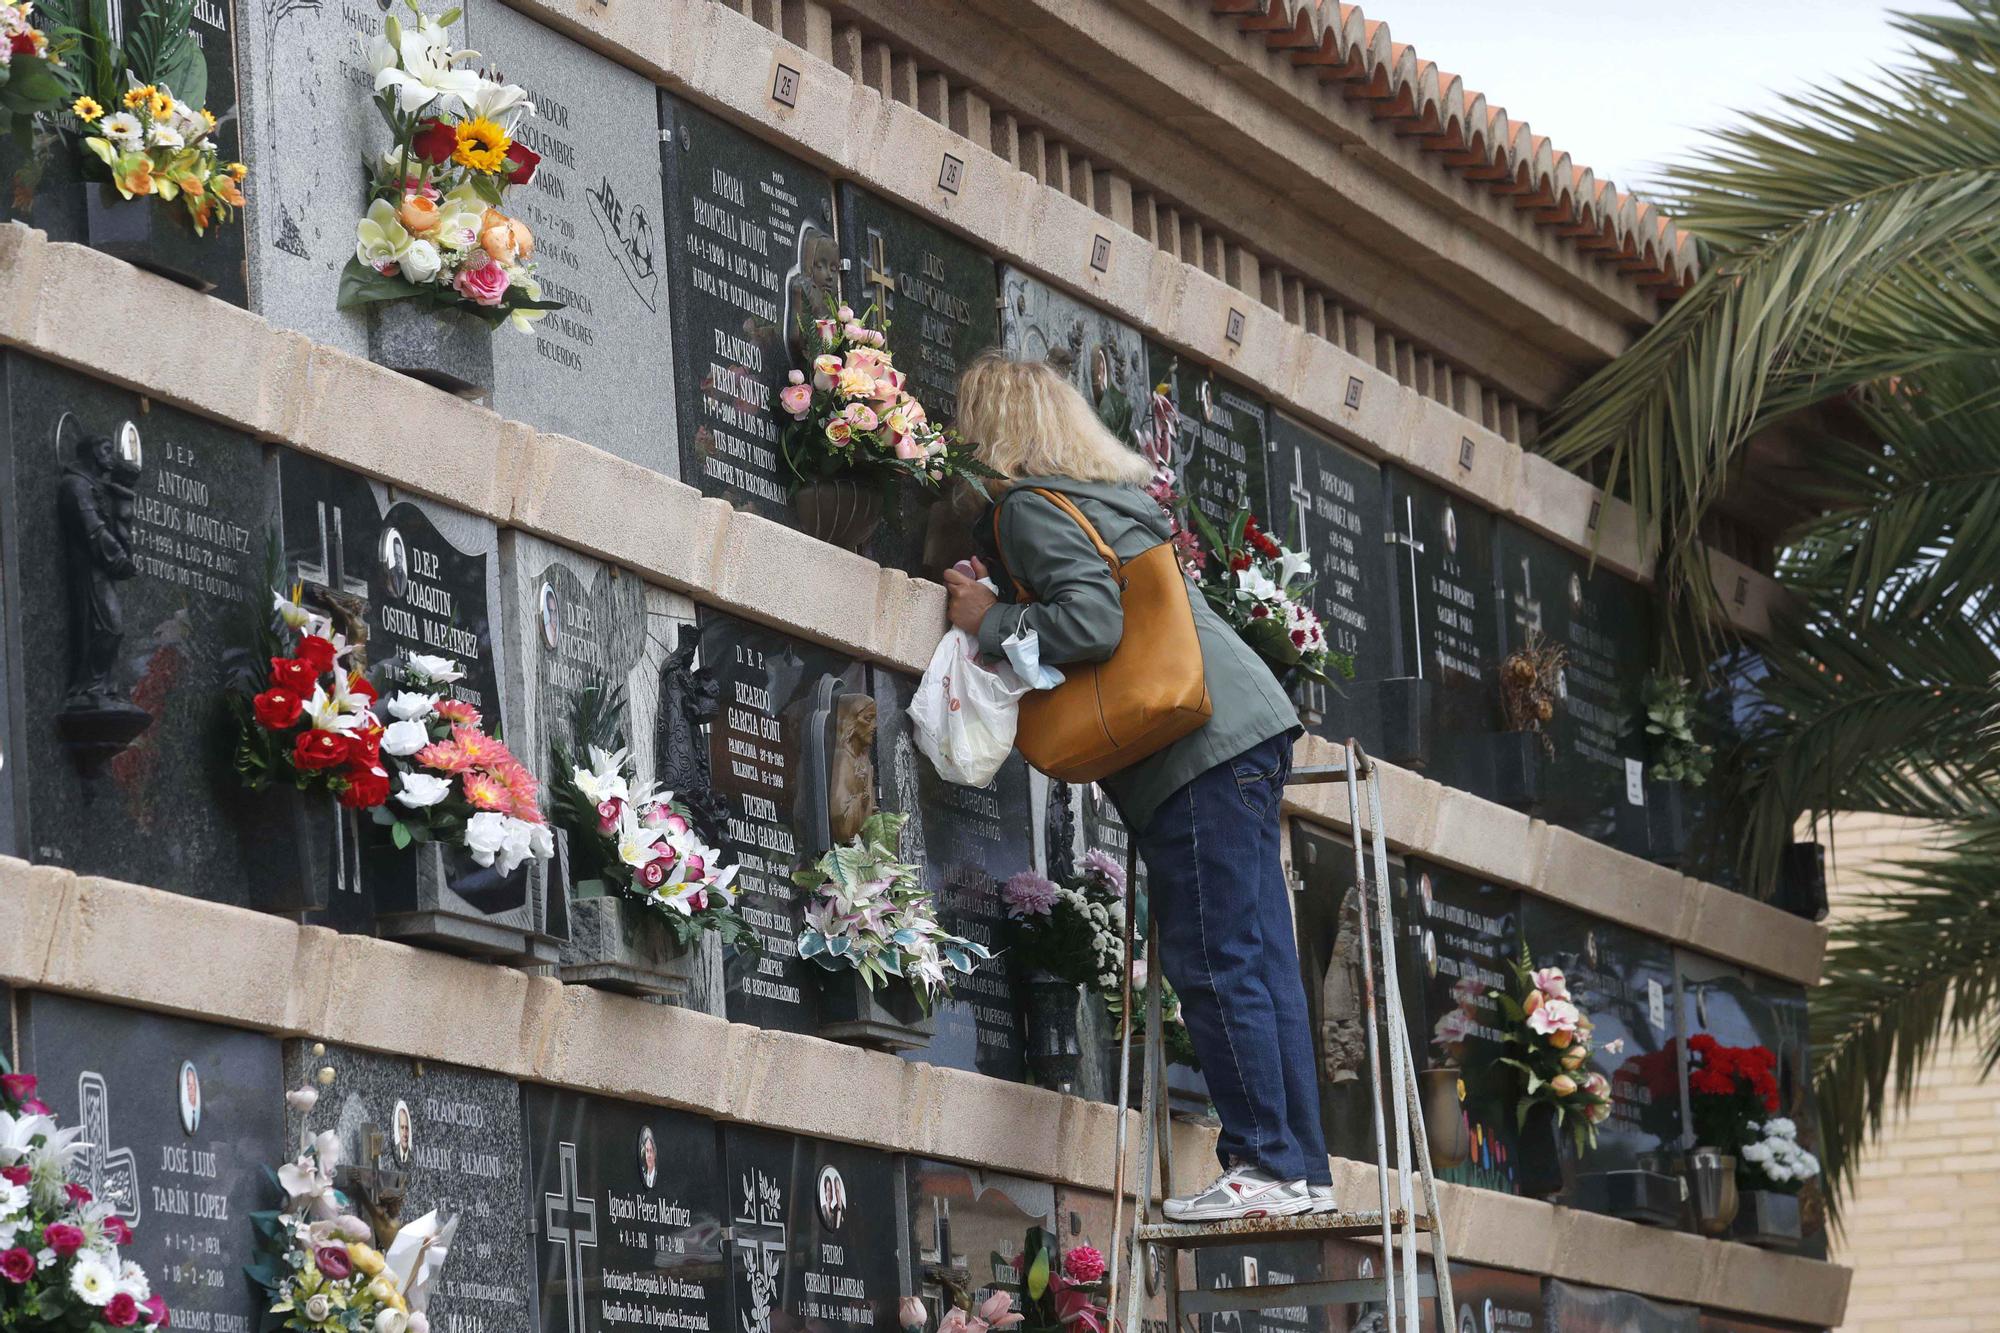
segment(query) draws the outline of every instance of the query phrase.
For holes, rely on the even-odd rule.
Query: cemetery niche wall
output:
[[[1001,340],[1006,350],[1018,359],[1044,361],[1060,370],[1085,397],[1114,437],[1137,444],[1137,432],[1148,424],[1151,396],[1144,341],[1137,330],[1020,270],[1005,264],[1001,266]]]
[[[971,1293],[975,1307],[987,1291],[1008,1291],[1021,1304],[1020,1260],[1029,1228],[1056,1228],[1056,1188],[1048,1182],[921,1158],[904,1160],[917,1293],[932,1311],[942,1313],[960,1293]]]

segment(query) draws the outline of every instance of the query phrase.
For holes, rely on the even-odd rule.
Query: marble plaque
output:
[[[796,942],[803,903],[789,877],[796,865],[816,859],[831,842],[850,839],[874,807],[876,704],[866,688],[864,667],[837,653],[704,607],[700,613],[701,665],[719,685],[719,710],[709,729],[710,761],[716,790],[727,804],[727,846],[742,866],[737,879],[738,909],[758,935],[763,952],[728,961],[726,1012],[731,1020],[804,1033],[815,1029],[820,966],[797,959]]]
[[[1586,1286],[1552,1278],[1546,1281],[1544,1291],[1544,1320],[1547,1333],[1700,1333],[1701,1321],[1697,1307],[1661,1302],[1629,1292]]]
[[[1324,1279],[1324,1263],[1320,1244],[1308,1240],[1247,1246],[1205,1247],[1193,1252],[1196,1283],[1200,1289],[1213,1291],[1253,1286],[1316,1282]],[[1232,1311],[1197,1317],[1197,1326],[1207,1333],[1318,1333],[1328,1327],[1329,1306],[1305,1303],[1254,1311]]]
[[[737,1333],[846,1333],[850,1330],[895,1330],[898,1298],[909,1288],[906,1202],[899,1159],[878,1151],[738,1125],[723,1126],[723,1167]]]
[[[1029,1228],[1054,1228],[1056,1215],[1056,1188],[1047,1182],[914,1157],[905,1163],[914,1254],[920,1294],[934,1313],[944,1309],[951,1288],[979,1293],[1004,1289],[1020,1300],[1019,1259]]]
[[[435,1327],[467,1333],[526,1333],[533,1328],[532,1289],[527,1282],[529,1206],[523,1179],[524,1146],[519,1085],[511,1078],[471,1069],[341,1048],[327,1048],[315,1056],[310,1041],[285,1043],[285,1087],[297,1087],[312,1081],[321,1068],[336,1071],[310,1115],[287,1111],[287,1141],[298,1142],[303,1131],[338,1133],[345,1172],[338,1184],[372,1224],[378,1188],[400,1175],[404,1198],[395,1218],[406,1224],[435,1209],[442,1220],[458,1215],[460,1230],[427,1311]]]
[[[622,1329],[672,1330],[676,1333],[721,1333],[732,1328],[726,1198],[717,1125],[686,1113],[536,1085],[525,1090],[529,1209],[538,1333],[610,1333]]]
[[[834,230],[832,187],[826,176],[760,140],[662,91],[660,100],[665,182],[667,273],[672,299],[675,387],[683,479],[709,494],[779,521],[790,521],[789,472],[782,460],[776,396],[799,350],[799,322],[820,316],[837,290],[840,253]]]
[[[990,948],[997,956],[969,976],[954,977],[952,1000],[935,1009],[936,1031],[926,1048],[905,1052],[906,1057],[1017,1081],[1026,1078],[1022,1005],[1014,990],[1006,949],[1008,920],[999,899],[999,885],[1015,873],[1033,868],[1034,854],[1027,764],[1016,753],[988,787],[976,789],[946,782],[917,748],[907,709],[915,694],[916,680],[878,668],[872,671],[878,718],[876,762],[884,807],[913,815],[903,828],[902,859],[919,867],[937,903],[942,927]]]
[[[1495,552],[1505,598],[1503,655],[1536,637],[1567,652],[1562,695],[1550,733],[1556,751],[1545,786],[1543,816],[1553,823],[1641,854],[1648,848],[1642,776],[1647,755],[1640,726],[1639,688],[1653,657],[1649,597],[1639,586],[1513,524],[1502,522],[1496,527]]]
[[[1003,346],[1016,358],[1046,361],[1062,371],[1094,406],[1100,420],[1121,440],[1134,441],[1153,397],[1143,340],[1137,330],[1013,267],[1001,266],[1001,336]]]
[[[494,408],[504,416],[580,440],[668,474],[677,475],[674,384],[667,368],[678,360],[669,339],[669,292],[658,141],[658,91],[650,80],[497,0],[472,0],[468,7],[469,38],[485,65],[526,89],[537,110],[516,128],[515,137],[542,157],[532,181],[506,192],[504,210],[525,222],[536,236],[536,276],[546,299],[564,302],[525,335],[505,326],[494,334]]]
[[[1174,410],[1172,466],[1182,495],[1212,524],[1224,531],[1241,507],[1249,507],[1266,529],[1282,540],[1289,530],[1267,492],[1268,454],[1271,449],[1269,404],[1245,389],[1217,375],[1209,368],[1156,344],[1146,344],[1149,382],[1164,388]]]
[[[243,434],[23,355],[6,354],[0,365],[0,596],[5,614],[4,756],[0,756],[0,832],[9,855],[238,905],[260,906],[255,804],[241,787],[231,760],[237,731],[224,695],[269,608],[274,570],[268,567],[277,503],[275,468],[267,450]]]
[[[203,1333],[251,1333],[259,1327],[264,1301],[242,1270],[255,1257],[250,1213],[278,1205],[278,1193],[266,1174],[288,1158],[279,1042],[263,1035],[51,994],[25,993],[16,998],[19,1067],[40,1077],[40,1095],[66,1125],[81,1125],[90,1146],[72,1167],[72,1177],[102,1199],[112,1200],[137,1234],[121,1252],[145,1268],[155,1295],[165,1298],[173,1327]]]

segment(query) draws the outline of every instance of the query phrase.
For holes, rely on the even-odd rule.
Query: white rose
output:
[[[309,1322],[320,1323],[327,1319],[332,1310],[330,1299],[323,1293],[316,1293],[307,1300],[304,1309],[305,1316]]]
[[[384,731],[381,741],[381,749],[392,756],[400,758],[415,754],[431,742],[424,723],[414,720],[405,720],[393,723]]]
[[[373,1325],[374,1333],[407,1333],[410,1318],[403,1313],[392,1308],[386,1308],[378,1313]]]
[[[410,282],[421,285],[434,279],[442,265],[442,257],[437,246],[428,240],[417,239],[412,241],[408,251],[400,261],[402,276]]]
[[[384,705],[387,712],[397,720],[410,720],[426,718],[434,711],[439,696],[405,691],[397,693],[386,700]]]
[[[395,799],[404,806],[415,809],[427,808],[441,802],[450,794],[451,784],[448,779],[421,773],[404,773],[402,777],[402,788],[396,795]]]
[[[454,660],[438,656],[411,654],[406,659],[408,670],[434,684],[448,684],[461,680],[465,673]]]
[[[474,814],[468,821],[463,836],[464,845],[474,861],[482,867],[493,866],[496,856],[505,848],[509,834],[507,817],[492,811],[482,811]]]

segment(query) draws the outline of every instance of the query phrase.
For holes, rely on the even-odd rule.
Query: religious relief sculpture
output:
[[[1044,841],[1045,866],[1048,878],[1060,883],[1071,879],[1076,873],[1075,848],[1075,820],[1072,802],[1073,790],[1068,784],[1050,780],[1045,808]]]
[[[828,824],[833,843],[846,843],[858,835],[864,822],[876,811],[873,747],[877,728],[877,707],[873,697],[851,692],[840,695],[835,706],[833,736],[828,781]]]
[[[720,684],[711,670],[693,665],[700,639],[693,624],[681,626],[673,650],[662,669],[660,705],[657,718],[656,759],[660,785],[685,804],[704,838],[712,844],[723,845],[727,835],[727,800],[714,790],[708,752],[701,729],[718,714]]]
[[[334,1185],[352,1202],[358,1214],[368,1223],[380,1247],[392,1245],[402,1225],[401,1212],[407,1196],[408,1174],[400,1165],[401,1153],[390,1133],[372,1123],[364,1123],[359,1129],[360,1161],[340,1164],[335,1168]]]
[[[57,719],[58,733],[88,777],[129,746],[152,724],[151,715],[133,703],[113,677],[124,636],[124,615],[118,584],[136,577],[139,571],[134,546],[137,485],[141,468],[141,440],[135,423],[126,421],[115,437],[82,435],[58,485],[56,501],[66,583],[69,647],[64,705]],[[73,415],[64,411],[54,428],[59,451],[65,425],[76,424]]]

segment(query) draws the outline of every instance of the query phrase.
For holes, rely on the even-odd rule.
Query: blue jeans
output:
[[[1147,866],[1150,904],[1159,926],[1160,963],[1174,988],[1222,1126],[1217,1152],[1224,1166],[1243,1161],[1280,1178],[1332,1183],[1320,1119],[1315,1057],[1280,852],[1282,792],[1291,767],[1291,736],[1273,737],[1208,770],[1167,798],[1140,834],[1139,845]]]

